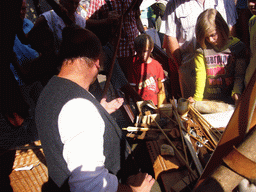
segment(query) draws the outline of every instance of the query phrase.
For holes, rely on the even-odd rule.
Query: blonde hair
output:
[[[219,31],[222,36],[224,41],[223,44],[224,45],[226,44],[229,38],[230,32],[229,28],[226,22],[221,15],[216,9],[207,9],[198,16],[195,30],[196,36],[197,41],[202,48],[205,49],[206,49],[206,38],[209,34],[210,33],[215,30]]]

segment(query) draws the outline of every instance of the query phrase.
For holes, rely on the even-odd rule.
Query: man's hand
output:
[[[133,192],[148,192],[150,191],[152,187],[155,182],[155,180],[152,176],[147,174],[148,173],[141,173],[141,172],[136,175],[130,176],[127,181],[127,184],[131,187]]]
[[[124,99],[122,98],[117,98],[109,102],[106,101],[106,98],[102,98],[102,101],[101,99],[100,104],[104,107],[106,111],[110,114],[114,112],[121,107],[124,101]]]

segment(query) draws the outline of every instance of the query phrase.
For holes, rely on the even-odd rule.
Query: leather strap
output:
[[[256,177],[256,162],[253,161],[245,156],[234,146],[232,151],[225,157],[223,158],[223,162],[231,169],[242,176],[248,179],[255,179]]]

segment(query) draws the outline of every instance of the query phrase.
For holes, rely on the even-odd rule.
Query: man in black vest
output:
[[[119,183],[117,175],[119,175],[121,167],[121,160],[122,154],[129,154],[129,147],[126,141],[122,137],[122,133],[115,121],[109,114],[117,109],[122,105],[123,99],[120,98],[108,103],[104,99],[100,104],[88,91],[90,86],[95,80],[101,67],[100,62],[100,58],[102,50],[99,39],[91,32],[85,29],[64,28],[63,33],[63,41],[60,53],[62,60],[62,66],[59,74],[50,80],[42,92],[38,101],[36,111],[36,121],[37,127],[47,161],[49,176],[58,187],[68,186],[72,191],[150,191],[155,181],[150,175],[140,173],[128,178],[126,184]]]

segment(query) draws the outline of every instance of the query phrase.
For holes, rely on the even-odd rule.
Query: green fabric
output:
[[[225,46],[224,46],[220,49],[219,49],[216,47],[214,48],[216,52],[221,52],[227,49],[232,46],[233,46],[240,41],[238,38],[234,37],[230,37],[230,38]]]
[[[148,18],[156,18],[156,14],[155,16],[153,9],[150,7],[148,7],[148,13],[147,14]]]
[[[203,54],[199,53],[198,52],[195,58],[195,70],[196,74],[195,89],[194,100],[198,101],[202,101],[203,100],[203,96],[206,82],[206,77],[205,60]]]
[[[247,86],[253,74],[256,69],[256,15],[252,16],[249,22],[250,41],[251,56],[250,61],[250,62],[247,68],[245,78],[245,85]]]

